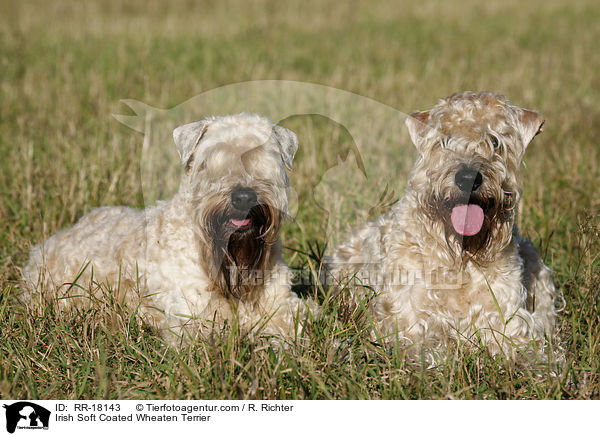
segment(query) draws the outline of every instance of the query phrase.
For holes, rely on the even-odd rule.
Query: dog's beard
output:
[[[425,205],[426,215],[433,221],[442,223],[444,241],[453,254],[480,263],[493,260],[497,253],[503,249],[510,242],[512,224],[514,212],[513,196],[506,193],[499,197],[481,195],[477,193],[465,194],[461,193],[451,195],[443,199],[432,197]],[[464,214],[483,214],[474,218],[464,216]],[[463,228],[456,222],[463,219],[466,221]]]
[[[247,301],[253,299],[257,290],[263,287],[265,278],[264,273],[269,264],[271,248],[276,241],[279,229],[280,214],[270,206],[265,204],[258,204],[246,212],[238,211],[230,207],[220,210],[215,210],[207,215],[204,230],[206,242],[203,248],[203,257],[209,261],[209,272],[214,290],[221,292],[224,296]]]

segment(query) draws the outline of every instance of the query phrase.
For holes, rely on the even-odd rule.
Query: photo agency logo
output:
[[[51,412],[43,407],[31,402],[22,401],[7,405],[2,405],[5,409],[6,423],[6,429],[8,433],[14,433],[16,429],[23,430],[31,430],[42,429],[47,430],[49,427],[49,423]]]

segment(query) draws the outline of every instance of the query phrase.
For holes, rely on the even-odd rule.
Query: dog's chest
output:
[[[478,266],[470,262],[465,265],[450,266],[438,258],[421,256],[421,253],[405,251],[400,256],[396,256],[393,261],[387,260],[383,275],[379,278],[384,280],[383,292],[377,297],[381,307],[386,307],[390,315],[394,313],[402,313],[407,310],[428,313],[446,314],[452,318],[471,317],[479,313],[487,313],[500,311],[504,314],[514,312],[524,305],[521,278],[521,267],[514,256],[505,256],[496,263],[485,267]]]

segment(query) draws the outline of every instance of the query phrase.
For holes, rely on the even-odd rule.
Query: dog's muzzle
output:
[[[257,195],[255,191],[250,188],[241,187],[234,190],[231,195],[231,203],[238,216],[232,217],[229,221],[234,227],[241,228],[249,226],[251,223],[251,219],[248,215],[251,209],[257,205]]]
[[[469,202],[463,204],[457,204],[452,208],[451,215],[451,220],[453,228],[459,235],[466,236],[471,236],[475,235],[481,231],[484,221],[484,211],[480,205]],[[458,188],[469,197],[471,193],[475,192],[483,184],[483,175],[477,170],[469,167],[459,170],[455,175],[455,183]]]
[[[475,169],[469,168],[463,168],[456,173],[455,178],[455,183],[459,189],[463,192],[468,193],[474,192],[482,185],[483,181],[483,177],[481,173]]]
[[[231,199],[232,205],[236,210],[241,211],[248,211],[257,204],[257,194],[253,189],[249,188],[236,188],[231,195]]]

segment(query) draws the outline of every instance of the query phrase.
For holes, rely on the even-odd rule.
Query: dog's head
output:
[[[289,185],[286,168],[291,169],[293,159],[298,146],[296,135],[290,131],[256,115],[239,114],[237,115],[211,118],[179,127],[174,131],[174,137],[185,172],[181,183],[180,194],[186,196],[193,209],[192,213],[202,252],[201,256],[216,288],[227,295],[237,298],[250,298],[251,290],[257,287],[260,279],[254,276],[261,273],[268,264],[272,247],[277,241],[280,227],[288,212],[288,198],[287,193]]]
[[[510,105],[503,96],[486,92],[480,93],[467,92],[443,99],[431,110],[413,113],[406,121],[410,135],[420,154],[410,181],[410,188],[432,224],[456,252],[481,261],[490,260],[510,242],[514,220],[521,193],[520,168],[525,149],[535,135],[541,131],[544,120],[538,113]]]

